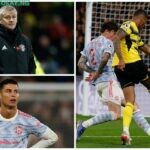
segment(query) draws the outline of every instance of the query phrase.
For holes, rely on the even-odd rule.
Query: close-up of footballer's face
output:
[[[15,84],[8,84],[4,85],[0,92],[1,105],[3,105],[7,107],[16,107],[18,103],[19,99],[19,95],[18,86]]]
[[[9,30],[14,30],[16,26],[17,22],[17,11],[16,10],[13,10],[9,11],[5,11],[2,16],[0,20],[0,24],[4,26],[6,28],[11,29]]]
[[[148,19],[146,19],[148,18],[142,15],[140,15],[139,18],[140,22],[139,20],[139,26],[138,27],[139,29],[143,29]]]
[[[109,39],[113,41],[114,38],[116,34],[116,31],[112,30],[110,31],[108,31]]]

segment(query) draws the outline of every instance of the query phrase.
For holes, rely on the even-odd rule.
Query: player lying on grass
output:
[[[86,79],[88,82],[89,80],[91,84],[96,86],[97,91],[103,103],[107,105],[109,109],[109,111],[97,115],[86,121],[80,123],[77,128],[77,140],[78,140],[85,130],[87,128],[93,125],[102,123],[108,121],[116,120],[120,118],[121,114],[121,104],[125,104],[124,100],[124,96],[122,91],[117,81],[116,76],[112,67],[112,59],[114,52],[114,48],[113,43],[112,41],[118,28],[116,24],[114,22],[110,21],[103,24],[101,29],[101,33],[102,33],[99,37],[91,41],[84,49],[81,53],[82,54],[78,62],[78,68],[82,70],[87,72],[91,74]],[[134,115],[133,117],[137,124],[141,125],[141,126],[148,135],[150,135],[150,126],[143,116],[138,108],[139,107],[135,107]],[[127,144],[130,144],[130,139],[129,139]],[[88,66],[87,64],[88,61]]]
[[[18,82],[13,79],[6,79],[0,82],[0,98],[1,96],[0,103],[0,148],[27,148],[28,140],[28,138],[30,134],[34,134],[36,136],[42,138],[39,142],[32,146],[34,148],[44,148],[49,146],[53,144],[57,141],[58,138],[56,134],[47,126],[43,124],[38,120],[30,115],[23,112],[17,109],[17,105],[19,101],[19,95]]]

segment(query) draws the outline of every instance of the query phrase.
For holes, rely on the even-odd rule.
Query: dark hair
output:
[[[0,83],[0,90],[2,90],[5,85],[8,84],[14,84],[18,86],[18,84],[16,80],[11,78],[9,78],[2,80]]]
[[[113,21],[108,21],[104,23],[101,28],[101,32],[102,34],[105,30],[112,31],[112,30],[117,31],[118,29],[118,25]]]
[[[134,16],[137,16],[142,15],[146,17],[147,18],[148,18],[148,14],[146,13],[147,12],[142,9],[139,9],[135,11]]]

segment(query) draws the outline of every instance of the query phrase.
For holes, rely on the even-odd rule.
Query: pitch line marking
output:
[[[116,138],[120,138],[120,136],[83,136],[81,137],[92,138],[90,137],[95,138],[114,138],[112,137]],[[150,138],[149,136],[131,136],[132,139],[132,137],[135,138],[137,137],[138,138]]]

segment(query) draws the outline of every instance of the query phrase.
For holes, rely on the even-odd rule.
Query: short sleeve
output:
[[[103,53],[107,52],[108,53],[111,55],[114,53],[114,47],[112,42],[108,41],[104,49]]]
[[[33,134],[38,137],[41,137],[46,130],[47,128],[47,126],[42,123],[37,119],[35,117],[31,117],[30,120],[30,125],[27,127],[29,127],[28,130],[28,134]]]
[[[82,53],[80,54],[86,57],[86,52],[87,54],[86,48],[84,48],[83,51],[79,52]]]
[[[144,42],[140,39],[139,43],[138,44],[139,47],[144,45]]]

